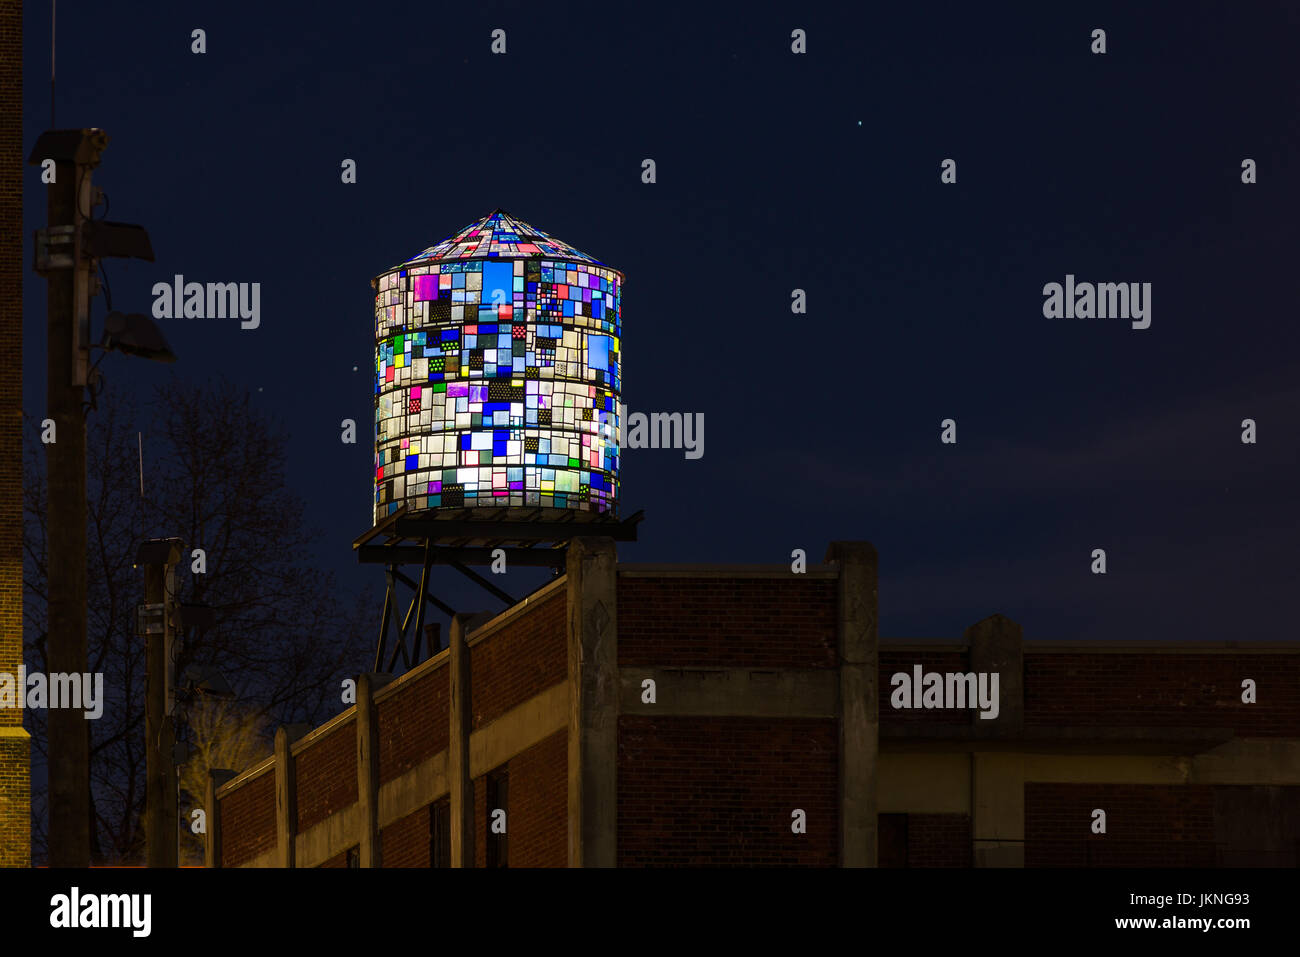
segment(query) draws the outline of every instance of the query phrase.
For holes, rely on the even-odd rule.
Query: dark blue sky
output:
[[[162,320],[180,362],[173,369],[113,356],[105,364],[110,389],[143,389],[174,373],[244,382],[292,435],[284,451],[288,474],[324,535],[318,560],[350,585],[380,581],[379,568],[355,566],[349,543],[371,524],[373,276],[499,207],[624,271],[624,400],[632,411],[704,412],[705,457],[688,462],[678,450],[629,450],[624,458],[622,513],[646,509],[640,543],[620,549],[624,561],[783,562],[797,546],[819,562],[830,539],[870,539],[880,551],[882,635],[949,637],[994,611],[1022,621],[1027,638],[1289,640],[1296,616],[1297,436],[1300,432],[1300,346],[1295,303],[1300,118],[1295,61],[1300,14],[1290,3],[993,7],[707,4],[671,10],[652,5],[254,3],[114,4],[60,11],[57,125],[102,127],[113,137],[95,181],[109,192],[112,218],[147,225],[158,262],[109,261],[115,307],[148,312],[156,280],[261,282],[261,328],[243,331],[236,320]],[[1152,323],[1044,319],[1042,287],[1070,273],[1082,281],[1152,283]],[[49,2],[26,4],[25,139],[29,147],[49,122]],[[44,408],[44,281],[27,273],[25,391],[28,412]],[[26,239],[46,218],[38,168],[28,168]],[[940,445],[940,421],[957,419],[958,445]],[[1240,443],[1240,420],[1257,419],[1259,444]],[[808,314],[790,314],[791,289],[808,290]],[[360,443],[339,442],[341,419],[357,420]],[[1108,550],[1108,575],[1088,572],[1095,547]],[[789,52],[794,27],[808,31],[808,54]],[[507,30],[508,54],[491,55],[490,32]],[[340,183],[342,159],[357,160],[358,184]],[[940,184],[940,162],[957,160],[958,183]],[[1244,157],[1258,162],[1258,184],[1240,183]],[[190,53],[192,29],[207,30],[207,54]],[[1092,55],[1090,32],[1106,29],[1108,53]],[[640,182],[645,157],[657,161],[658,183]]]

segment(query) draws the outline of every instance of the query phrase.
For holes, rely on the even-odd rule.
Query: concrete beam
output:
[[[882,814],[895,813],[930,814],[971,814],[970,759],[967,754],[901,754],[884,751],[879,756],[878,812]]]
[[[450,782],[448,772],[448,751],[444,749],[424,760],[399,777],[384,783],[379,790],[379,824],[382,829],[448,795],[450,790]]]
[[[470,770],[472,777],[479,777],[506,763],[515,756],[568,727],[570,692],[568,681],[553,685],[541,693],[515,707],[470,735]]]
[[[1010,752],[1030,754],[1093,754],[1104,755],[1141,754],[1190,756],[1208,752],[1234,740],[1233,731],[1225,728],[1163,728],[1074,726],[1029,728],[1020,736],[990,737],[978,734],[979,724],[909,724],[896,721],[884,723],[881,730],[881,748],[893,752]]]
[[[314,868],[358,844],[358,835],[363,831],[364,823],[360,804],[354,803],[335,813],[295,836],[295,861],[298,868]]]
[[[620,689],[617,650],[617,560],[614,542],[609,538],[577,538],[569,545],[567,563],[567,633],[570,700],[568,731],[568,859],[570,867],[614,867],[617,859],[617,728]]]
[[[838,717],[840,675],[829,669],[790,669],[629,667],[620,672],[620,705],[622,713],[664,716],[714,716],[819,718]],[[643,701],[643,681],[654,680],[656,702],[652,704]]]
[[[1194,783],[1300,786],[1300,740],[1293,738],[1238,738],[1219,747],[1194,757],[1191,762],[1189,780]]]
[[[838,577],[838,570],[834,566],[820,565],[808,566],[805,572],[795,573],[791,571],[790,562],[773,564],[697,564],[619,563],[618,574],[624,577],[655,578],[724,579],[779,579],[806,578],[829,579]]]
[[[825,559],[838,565],[839,572],[837,595],[837,636],[839,656],[839,800],[840,864],[845,867],[874,867],[877,863],[877,772],[879,721],[877,701],[878,635],[877,552],[869,542],[832,542]]]
[[[235,866],[239,868],[257,869],[255,868],[274,868],[280,866],[279,861],[281,856],[278,848],[273,848],[256,857]]]
[[[569,691],[567,682],[562,682],[510,710],[489,724],[470,735],[470,780],[488,772],[568,726]],[[450,794],[449,751],[444,750],[427,758],[400,776],[377,787],[377,825],[380,830]],[[358,844],[367,819],[359,801],[336,812],[296,837],[296,862],[299,867],[315,867]]]

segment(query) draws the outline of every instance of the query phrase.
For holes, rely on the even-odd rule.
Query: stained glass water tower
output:
[[[622,273],[499,209],[371,280],[375,294],[375,409],[374,526],[352,543],[361,563],[385,564],[387,587],[374,670],[392,673],[399,658],[407,668],[437,649],[436,626],[424,627],[426,605],[453,616],[457,611],[430,592],[432,568],[451,566],[509,606],[516,598],[469,566],[494,564],[504,555],[508,566],[565,567],[568,543],[584,535],[634,541],[642,512],[619,520]],[[399,583],[415,591],[405,615],[396,614]],[[423,565],[418,583],[400,570],[400,565]]]
[[[528,506],[614,514],[617,507],[619,469],[620,321],[622,273],[498,209],[376,278],[375,400],[376,404],[375,521],[399,510]]]

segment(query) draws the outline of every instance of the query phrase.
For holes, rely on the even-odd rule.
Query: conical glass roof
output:
[[[612,267],[547,234],[543,231],[510,215],[500,208],[485,217],[459,230],[447,238],[403,262],[402,266],[434,261],[453,261],[490,258],[519,258],[540,257]]]

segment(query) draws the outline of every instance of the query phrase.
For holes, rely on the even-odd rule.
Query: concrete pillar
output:
[[[995,614],[971,626],[966,630],[965,637],[969,644],[969,669],[974,672],[997,673],[999,677],[999,713],[996,719],[981,719],[978,708],[972,711],[971,718],[975,733],[982,737],[1021,737],[1024,729],[1023,631],[1019,624],[1000,614]]]
[[[299,724],[278,727],[275,737],[276,824],[277,828],[277,866],[285,868],[295,868],[296,808],[296,784],[291,747],[293,742],[310,731],[310,726]]]
[[[879,722],[877,697],[878,637],[877,552],[869,542],[831,542],[825,561],[838,565],[837,638],[839,657],[839,826],[840,864],[845,867],[874,867],[877,863],[877,762],[879,743]]]
[[[1025,775],[1023,755],[1008,753],[973,753],[971,757],[972,779],[972,834],[974,839],[973,864],[977,867],[1024,867],[1024,787]]]
[[[570,543],[566,562],[568,669],[570,704],[568,739],[568,854],[569,867],[615,867],[617,862],[617,730],[619,687],[617,643],[617,554],[612,538],[577,538]]]
[[[362,674],[357,678],[356,695],[356,743],[358,786],[358,806],[360,813],[359,857],[361,868],[383,867],[379,820],[379,754],[377,710],[372,696],[392,679],[387,674]]]
[[[469,615],[457,614],[452,619],[449,638],[449,738],[447,763],[451,826],[450,867],[473,867],[475,862],[474,789],[471,775],[469,738],[472,728],[470,657],[466,641]]]
[[[236,776],[236,772],[229,769],[209,769],[204,808],[206,817],[205,852],[204,866],[210,868],[222,868],[221,823],[220,804],[216,794],[219,788]]]

